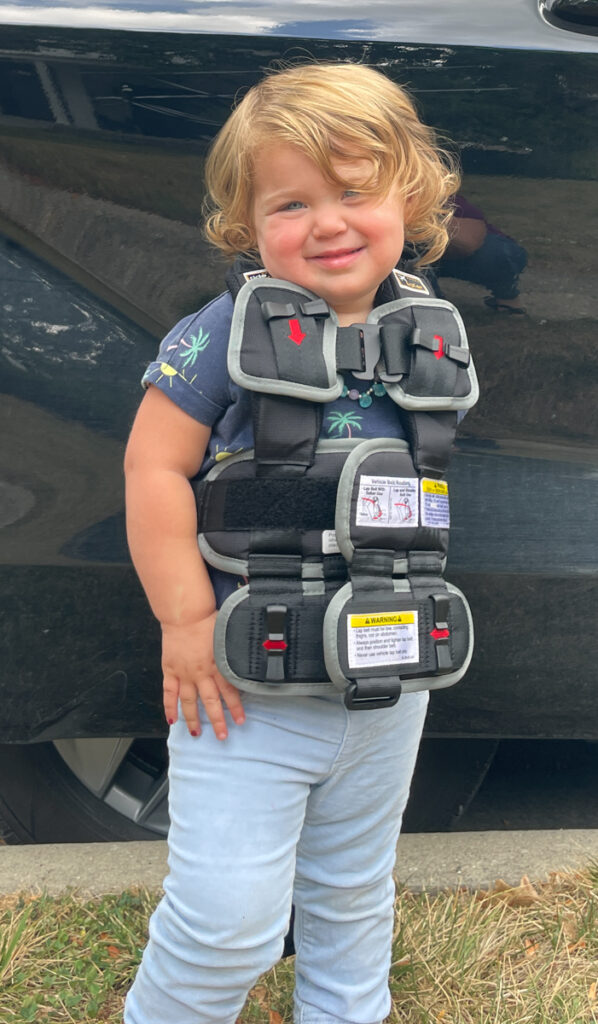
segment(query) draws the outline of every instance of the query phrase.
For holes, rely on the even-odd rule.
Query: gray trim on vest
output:
[[[328,387],[320,387],[298,382],[248,374],[243,369],[241,363],[247,307],[254,294],[262,290],[278,287],[287,292],[292,292],[302,299],[308,301],[317,300],[318,296],[313,292],[289,282],[273,278],[258,278],[247,281],[241,288],[235,301],[227,357],[228,368],[231,378],[239,385],[251,391],[297,398],[320,403],[333,401],[340,398],[344,384],[343,377],[336,372],[336,332],[338,321],[335,313],[331,308],[323,326],[322,355],[326,368]],[[264,331],[268,329],[264,323]]]
[[[213,567],[225,572],[236,575],[247,576],[248,572],[248,562],[245,560],[218,554],[209,544],[204,534],[198,534],[198,544],[201,555]]]

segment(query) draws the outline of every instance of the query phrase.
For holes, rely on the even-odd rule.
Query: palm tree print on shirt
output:
[[[190,343],[185,338],[181,338],[179,342],[168,347],[167,351],[178,348],[179,344],[187,349],[187,351],[182,350],[176,354],[183,358],[182,366],[184,370],[189,365],[194,366],[198,356],[208,345],[210,340],[209,331],[204,332],[200,326],[198,335],[190,335]]]
[[[340,437],[345,429],[347,430],[347,437],[352,437],[351,427],[358,430],[362,430],[361,416],[351,411],[346,413],[336,411],[330,414],[325,418],[329,421],[328,432],[331,435],[333,431],[337,432],[336,436]]]

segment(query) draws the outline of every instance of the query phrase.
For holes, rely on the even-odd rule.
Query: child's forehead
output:
[[[319,152],[314,153],[298,143],[275,139],[267,141],[254,149],[252,161],[253,165],[254,177],[264,180],[296,168],[307,167],[331,180],[338,179],[355,183],[370,181],[377,167],[377,162],[373,160],[371,155],[357,149],[342,148],[336,144],[332,144]]]

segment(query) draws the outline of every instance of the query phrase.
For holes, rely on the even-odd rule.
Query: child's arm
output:
[[[216,611],[213,589],[197,543],[197,522],[195,502],[189,480],[199,470],[212,430],[190,417],[158,389],[150,387],[141,404],[133,426],[125,457],[127,528],[131,556],[153,611],[162,626],[162,666],[164,678],[164,707],[167,720],[172,723],[177,717],[177,701],[180,700],[189,730],[197,735],[201,731],[196,703],[199,695],[218,738],[223,740],[228,734],[221,700],[226,703],[236,723],[242,724],[244,717],[239,691],[218,672],[213,658],[213,633]]]

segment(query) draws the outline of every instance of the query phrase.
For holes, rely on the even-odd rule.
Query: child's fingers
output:
[[[229,710],[235,723],[239,726],[245,722],[245,714],[239,690],[217,671],[217,681],[221,695]]]
[[[199,717],[198,702],[198,689],[193,682],[181,683],[179,699],[185,720],[190,733],[194,736],[199,736],[201,732],[201,726]]]
[[[177,720],[178,710],[179,682],[177,677],[168,672],[165,672],[163,682],[163,704],[165,716],[168,724],[172,725]]]
[[[201,700],[211,724],[218,739],[223,740],[227,737],[228,733],[220,691],[214,679],[210,678],[203,680],[199,687],[199,692]]]
[[[223,703],[224,701],[235,723],[241,725],[246,719],[239,691],[214,668],[212,674],[207,674],[198,679],[178,681],[175,677],[165,677],[164,688],[165,693],[164,700],[165,713],[171,723],[176,720],[176,711],[179,701],[189,732],[195,736],[199,736],[201,729],[198,707],[198,697],[201,702],[216,736],[220,740],[226,739],[228,732]],[[172,683],[173,679],[176,685],[176,693]]]

